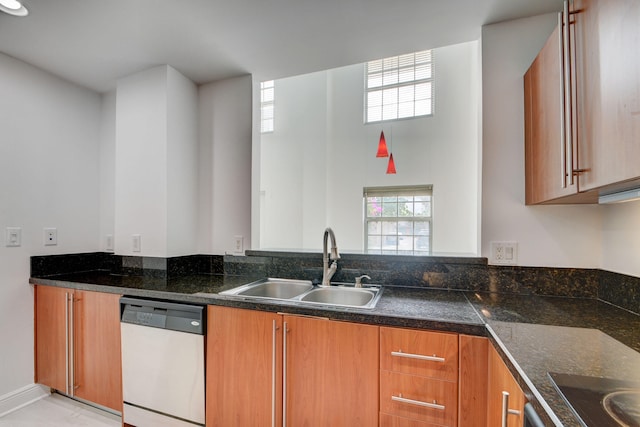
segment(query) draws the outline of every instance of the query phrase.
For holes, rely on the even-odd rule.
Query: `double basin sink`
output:
[[[375,307],[381,295],[382,291],[380,287],[367,287],[357,288],[351,285],[314,286],[311,281],[272,278],[268,278],[221,292],[220,295],[227,295],[245,298],[254,298],[296,302],[304,304],[314,304],[328,306],[364,308],[371,309]]]

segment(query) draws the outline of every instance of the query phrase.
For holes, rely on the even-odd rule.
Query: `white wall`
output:
[[[605,205],[601,207],[603,211],[602,261],[601,265],[602,269],[640,277],[640,201],[610,205]]]
[[[30,270],[30,256],[59,253],[87,252],[99,250],[98,198],[99,178],[99,139],[101,100],[98,94],[69,83],[13,58],[0,54],[0,140],[0,326],[0,397],[33,383],[33,327],[33,293],[28,281]],[[5,247],[5,227],[22,227],[22,247]],[[43,227],[56,227],[58,231],[58,245],[43,247]]]
[[[276,81],[275,110],[275,132],[260,137],[260,195],[256,195],[262,213],[259,244],[261,248],[320,249],[323,228],[329,225],[335,230],[341,250],[363,251],[362,187],[427,184],[434,184],[434,223],[433,248],[435,252],[477,253],[478,181],[478,99],[479,95],[478,42],[472,42],[435,49],[435,116],[383,124],[363,125],[364,65],[360,64]],[[397,175],[386,175],[387,159],[376,159],[377,141],[382,128],[392,149],[397,170]]]
[[[167,135],[167,66],[160,66],[117,80],[116,110],[115,192],[115,252],[122,255],[132,255],[132,234],[141,234],[142,251],[136,255],[157,256],[165,256],[167,252]]]
[[[198,90],[199,138],[199,185],[198,248],[200,253],[222,254],[234,251],[234,236],[243,236],[245,249],[251,248],[251,205],[252,121],[252,78],[248,75],[201,85]]]
[[[490,253],[490,241],[518,241],[518,256],[520,265],[535,266],[596,268],[600,266],[601,252],[601,229],[602,223],[601,206],[524,206],[524,121],[523,76],[557,23],[557,16],[553,14],[544,15],[486,26],[482,29],[483,129],[482,202],[482,255],[488,257]]]
[[[198,90],[195,84],[172,67],[168,67],[167,74],[167,187],[167,256],[177,256],[197,253],[198,217],[198,130],[197,124],[198,114]]]
[[[101,251],[114,251],[115,215],[115,168],[116,114],[116,90],[102,95],[102,113],[100,127],[99,164],[100,176],[99,199],[100,248]],[[112,236],[111,249],[107,248],[107,235]]]
[[[197,250],[197,90],[195,85],[171,67],[163,65],[118,80],[116,100],[115,198],[115,252],[124,255],[138,255],[163,257],[194,254]],[[134,253],[132,249],[132,237],[135,233],[141,235],[141,251]]]

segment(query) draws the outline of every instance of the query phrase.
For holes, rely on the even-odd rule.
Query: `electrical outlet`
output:
[[[50,246],[57,245],[57,229],[55,228],[45,228],[43,229],[44,233],[44,245],[46,246]]]
[[[244,251],[243,246],[243,236],[239,235],[235,235],[237,236],[234,236],[234,242],[233,253],[236,254],[243,254]]]
[[[141,252],[141,235],[139,234],[135,234],[133,235],[132,236],[132,251],[135,252]]]
[[[105,250],[109,252],[113,252],[114,250],[113,235],[111,234],[107,234],[106,237],[105,246]]]
[[[6,227],[6,247],[17,247],[21,246],[21,227]]]
[[[518,254],[517,247],[517,242],[513,241],[504,241],[502,242],[490,242],[490,263],[498,265],[517,265]]]

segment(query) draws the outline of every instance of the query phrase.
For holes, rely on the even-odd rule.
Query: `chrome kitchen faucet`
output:
[[[340,259],[336,243],[335,235],[333,231],[330,227],[327,227],[324,232],[323,241],[323,273],[322,286],[331,286],[330,282],[331,278],[335,273],[337,269],[337,260]],[[329,236],[331,239],[331,252],[329,256],[327,244]],[[329,257],[333,261],[329,267]]]

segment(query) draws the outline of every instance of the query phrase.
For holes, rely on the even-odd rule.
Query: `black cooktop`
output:
[[[555,386],[585,427],[640,427],[640,383],[614,379],[555,373],[550,372],[549,374]]]

